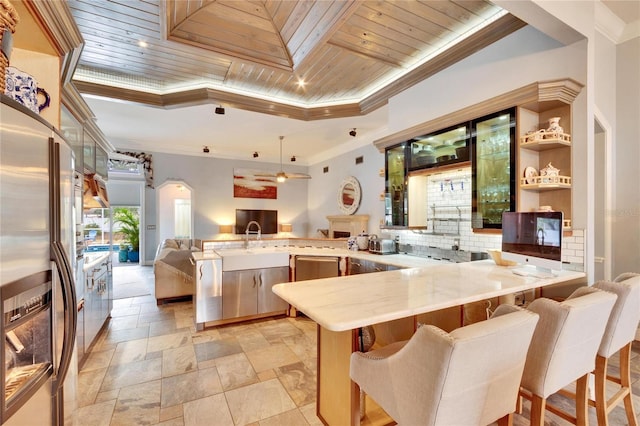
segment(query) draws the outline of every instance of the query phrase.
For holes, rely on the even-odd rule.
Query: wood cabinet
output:
[[[518,211],[536,211],[542,206],[549,207],[553,210],[563,212],[565,229],[571,229],[572,205],[572,172],[571,105],[554,101],[549,101],[518,108],[519,140],[518,148],[519,194]],[[548,130],[552,119],[562,127],[561,131]],[[545,175],[544,169],[550,166],[555,169],[552,175]]]

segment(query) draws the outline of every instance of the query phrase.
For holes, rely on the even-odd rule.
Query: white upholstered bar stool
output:
[[[492,319],[460,328],[448,333],[434,326],[426,325],[419,328],[410,340],[391,344],[380,349],[365,353],[355,352],[351,355],[350,374],[353,381],[372,398],[400,425],[486,425],[497,421],[501,424],[511,424],[526,354],[538,319],[537,315],[513,306],[503,305],[497,309]]]
[[[530,303],[527,309],[538,314],[540,319],[536,328],[527,357],[521,385],[521,395],[531,400],[530,424],[538,426],[544,425],[544,414],[546,409],[575,424],[584,425],[588,423],[588,399],[587,392],[588,374],[594,370],[596,354],[600,345],[609,316],[617,297],[617,295],[590,287],[582,287],[574,291],[563,303],[545,298],[539,298]],[[548,404],[546,398],[576,381],[576,415],[574,416]]]
[[[590,401],[591,405],[595,406],[599,425],[604,426],[608,425],[608,413],[623,400],[627,417],[628,425],[637,426],[637,421],[632,399],[630,372],[630,361],[631,349],[640,318],[640,274],[627,273],[616,278],[617,282],[599,281],[593,287],[617,294],[618,298],[611,313],[596,359],[596,366],[594,371],[595,381],[595,401]],[[609,357],[619,352],[620,373],[618,377],[606,375]],[[607,400],[606,389],[607,380],[619,385],[619,389],[611,398]]]

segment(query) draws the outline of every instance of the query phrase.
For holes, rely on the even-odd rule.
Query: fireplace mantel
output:
[[[355,236],[362,232],[368,233],[368,225],[369,215],[337,215],[333,216],[327,216],[329,223],[329,238],[335,238]]]

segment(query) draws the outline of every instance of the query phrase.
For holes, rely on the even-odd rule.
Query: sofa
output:
[[[158,305],[171,300],[191,297],[194,293],[195,286],[194,275],[194,267],[191,261],[193,251],[199,251],[198,240],[182,239],[166,239],[158,246],[154,262],[155,288],[155,295]]]

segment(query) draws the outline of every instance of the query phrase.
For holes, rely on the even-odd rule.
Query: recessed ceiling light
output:
[[[301,79],[298,79],[297,83],[298,87],[304,87],[306,83],[304,79],[300,78]]]
[[[144,41],[142,41],[142,40],[138,42],[138,45],[143,48],[144,48],[148,47],[148,43]]]

